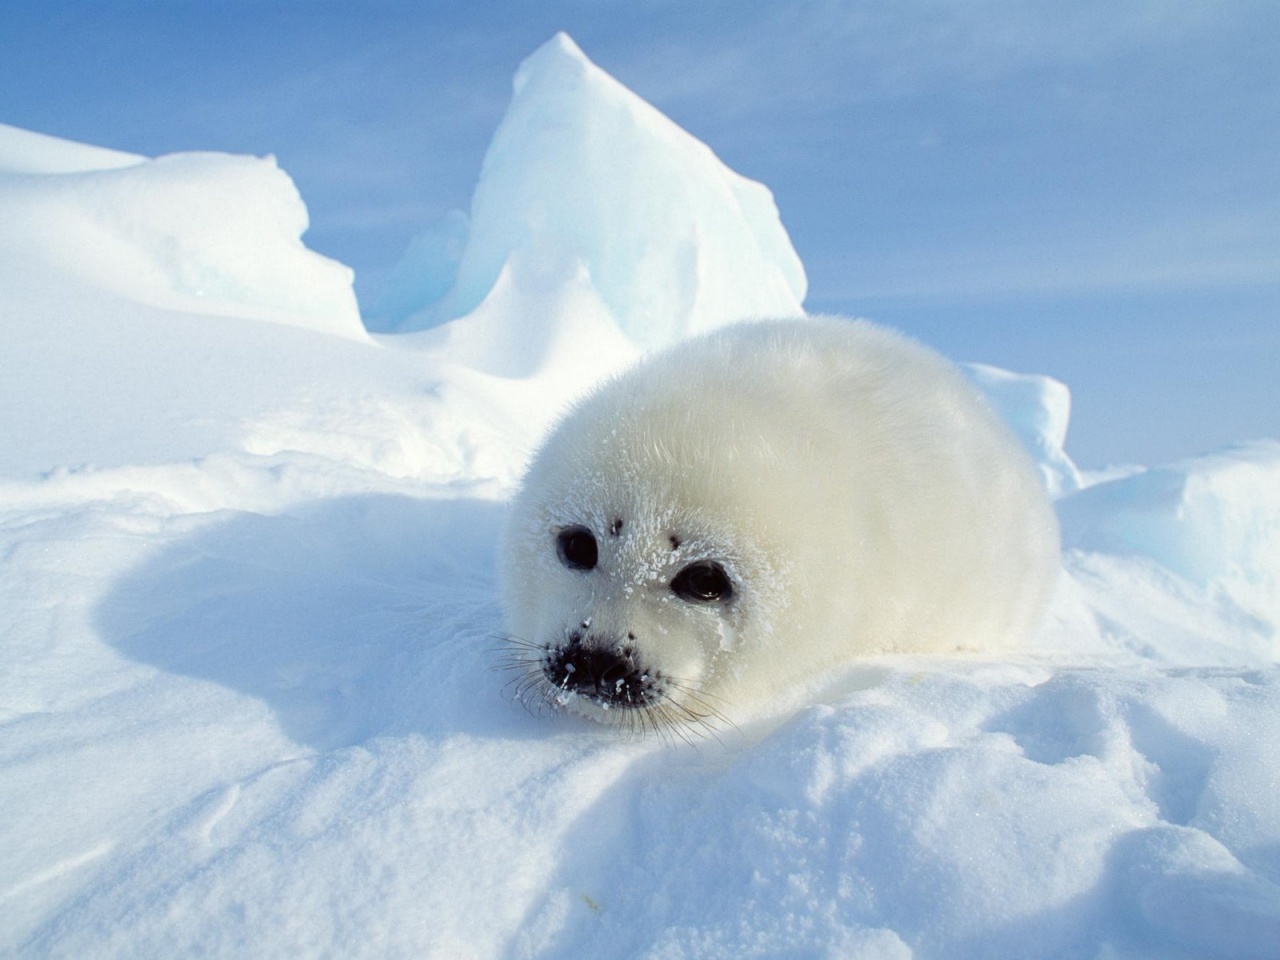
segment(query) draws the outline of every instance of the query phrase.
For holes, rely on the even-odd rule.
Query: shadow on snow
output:
[[[284,732],[296,741],[322,750],[352,744],[383,734],[470,732],[522,736],[523,714],[502,700],[503,675],[492,668],[500,623],[493,572],[503,505],[473,500],[422,500],[401,496],[373,495],[328,500],[278,515],[240,514],[173,544],[119,582],[97,610],[97,626],[106,640],[127,656],[169,672],[207,680],[264,701],[274,711]]]

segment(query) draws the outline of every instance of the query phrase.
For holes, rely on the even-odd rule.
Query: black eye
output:
[[[596,566],[598,558],[597,544],[593,534],[584,526],[571,526],[561,531],[557,537],[557,552],[562,563],[568,568],[578,570],[591,570]]]
[[[671,590],[682,599],[691,602],[708,603],[727,600],[733,596],[733,588],[725,571],[720,564],[710,561],[704,561],[689,565],[679,572],[671,583]]]

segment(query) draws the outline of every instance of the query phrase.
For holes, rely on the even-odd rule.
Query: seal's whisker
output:
[[[701,682],[679,677],[666,676],[667,681],[685,692],[698,694],[705,700],[715,700],[727,705],[731,705],[729,700],[706,690]]]
[[[522,674],[510,678],[503,686],[503,691],[512,690],[512,695],[518,698],[524,698],[532,688],[538,687],[538,678],[527,674]]]
[[[492,634],[487,638],[498,641],[506,645],[520,647],[532,650],[541,651],[545,649],[544,645],[534,641],[530,641],[513,635],[505,634]]]
[[[628,720],[629,732],[634,739],[643,739],[647,734],[648,722],[649,718],[646,711],[640,710],[629,710]]]
[[[651,719],[653,728],[663,743],[669,746],[674,746],[677,738],[689,742],[686,735],[677,724],[672,723],[667,705],[663,703],[655,706]]]
[[[511,674],[518,676],[539,672],[536,663],[520,662],[514,662],[509,664],[497,665],[494,668],[496,672]]]
[[[674,737],[679,737],[685,744],[696,748],[697,744],[692,735],[695,731],[682,722],[682,718],[677,717],[669,706],[664,706],[661,711],[663,726],[674,736],[671,742],[674,746]]]
[[[707,701],[713,699],[729,707],[729,702],[724,698],[709,694],[697,685],[675,681],[671,681],[673,685],[687,702],[682,704],[688,719],[705,724],[710,727],[708,718],[712,718],[722,724],[741,732],[735,723],[718,707]]]

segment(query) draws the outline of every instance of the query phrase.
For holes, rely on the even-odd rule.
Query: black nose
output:
[[[544,666],[546,676],[556,688],[592,699],[601,705],[623,707],[642,706],[648,702],[652,685],[650,676],[636,662],[633,654],[612,648],[589,645],[575,640],[551,653]]]

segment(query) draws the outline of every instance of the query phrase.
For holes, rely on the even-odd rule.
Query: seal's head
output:
[[[578,461],[541,458],[516,504],[507,535],[504,587],[519,697],[550,702],[601,721],[625,725],[639,730],[702,722],[720,714],[715,689],[733,668],[733,653],[740,635],[757,627],[773,591],[755,585],[772,582],[770,561],[729,517],[717,516],[714,503],[697,502],[694,478],[677,476],[690,468],[669,462],[661,469],[650,460],[641,472],[571,471],[560,468]],[[612,463],[628,462],[616,449]]]

